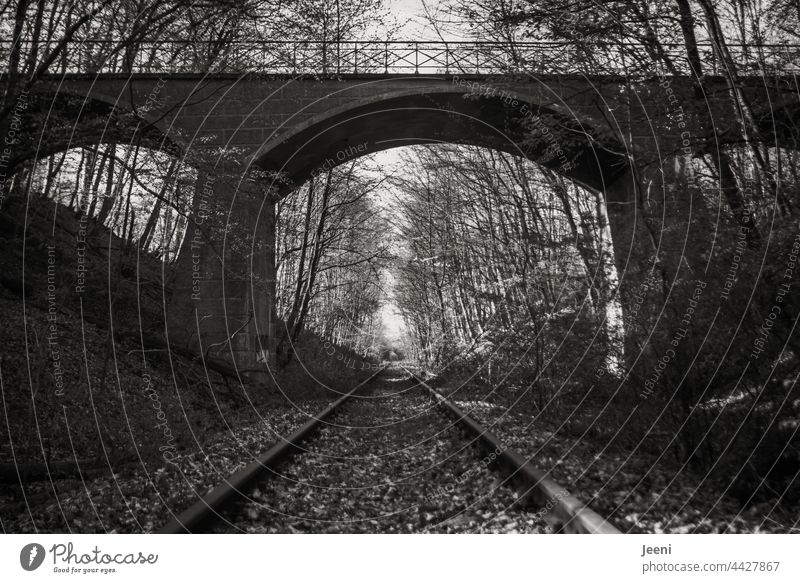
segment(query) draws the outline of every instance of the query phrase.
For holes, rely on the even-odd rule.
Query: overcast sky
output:
[[[423,39],[427,40],[435,38],[435,34],[430,27],[426,24],[424,16],[424,9],[422,0],[386,0],[386,5],[399,22],[409,21],[404,28],[401,38],[410,40]],[[426,0],[430,8],[435,4],[436,0]]]

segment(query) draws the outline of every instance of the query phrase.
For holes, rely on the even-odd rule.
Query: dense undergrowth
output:
[[[578,381],[557,383],[523,372],[508,359],[504,368],[497,354],[489,367],[485,357],[453,362],[443,374],[441,390],[460,403],[464,409],[489,427],[504,443],[526,454],[534,465],[546,471],[626,532],[796,532],[800,506],[796,428],[799,418],[783,408],[781,399],[767,399],[755,406],[751,397],[707,404],[702,411],[706,432],[698,434],[698,446],[687,451],[686,421],[668,400],[643,401],[637,378],[608,375],[587,379],[582,387]],[[788,366],[779,369],[761,393],[787,394],[798,371]]]

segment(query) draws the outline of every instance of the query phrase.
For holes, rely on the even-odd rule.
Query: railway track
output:
[[[163,527],[159,532],[528,532],[614,533],[619,531],[531,465],[409,370],[382,370],[344,396]]]
[[[601,516],[584,504],[566,489],[547,477],[546,473],[536,467],[520,453],[505,445],[492,433],[465,413],[451,401],[439,393],[419,377],[408,371],[414,378],[432,394],[439,404],[479,446],[485,452],[496,455],[496,468],[505,475],[505,480],[516,486],[527,507],[549,509],[545,516],[548,523],[554,532],[584,534],[619,534],[618,530]]]

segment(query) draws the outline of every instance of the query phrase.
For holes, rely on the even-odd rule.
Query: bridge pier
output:
[[[699,190],[693,185],[683,157],[675,157],[647,167],[628,171],[605,190],[608,215],[620,285],[619,291],[625,327],[625,363],[630,372],[636,365],[649,367],[652,363],[647,357],[660,358],[667,349],[674,348],[678,360],[678,353],[687,350],[692,341],[691,328],[719,305],[718,298],[713,297],[720,284],[717,272],[709,267],[709,257],[721,250],[714,248],[720,226],[716,210],[708,208],[702,198],[693,196]],[[682,328],[688,329],[688,337],[681,336],[680,342],[673,343],[676,331]],[[643,345],[633,344],[634,337],[646,339]]]
[[[273,363],[275,340],[275,308],[274,206],[257,180],[235,171],[199,172],[192,205],[192,210],[176,268],[175,280],[167,316],[169,343],[205,356],[227,361],[243,375],[258,378],[268,375]]]

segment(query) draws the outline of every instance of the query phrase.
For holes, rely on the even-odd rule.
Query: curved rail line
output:
[[[437,402],[454,420],[454,426],[463,430],[478,447],[493,456],[494,465],[507,476],[506,480],[522,492],[523,504],[535,508],[548,508],[543,518],[555,532],[602,534],[620,533],[615,527],[552,480],[546,477],[546,473],[534,467],[519,453],[504,446],[500,440],[409,369],[400,367],[420,386],[430,392]],[[385,371],[385,366],[324,410],[263,454],[255,461],[231,476],[186,510],[172,519],[157,532],[163,534],[202,532],[221,520],[226,509],[246,497],[245,492],[275,471],[277,465],[293,454],[303,450],[298,446],[316,431],[325,419],[329,417],[358,391]]]
[[[547,476],[545,472],[535,467],[520,453],[505,446],[499,438],[494,435],[410,370],[403,367],[418,383],[432,393],[438,402],[477,443],[485,452],[495,455],[499,465],[508,475],[510,480],[523,490],[527,503],[534,507],[551,509],[544,517],[555,532],[574,534],[619,534],[619,530],[565,489]]]

